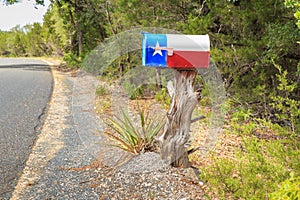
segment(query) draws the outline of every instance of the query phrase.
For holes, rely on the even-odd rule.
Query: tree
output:
[[[82,57],[88,52],[98,45],[97,44],[103,40],[106,35],[105,30],[103,24],[103,18],[104,14],[101,9],[101,1],[97,0],[73,0],[69,1],[63,0],[56,0],[51,2],[52,4],[49,13],[52,23],[51,27],[53,32],[59,36],[61,45],[66,49],[65,53],[68,53]]]
[[[27,54],[30,56],[40,56],[44,55],[46,50],[46,46],[44,40],[42,32],[43,32],[42,27],[39,23],[35,23],[32,25],[28,25],[24,27],[26,33],[27,47]]]
[[[7,47],[7,39],[8,35],[7,37],[8,33],[6,32],[4,32],[0,31],[0,55],[5,56],[9,55],[10,53],[10,52]]]
[[[17,3],[21,0],[2,0],[4,4],[8,5],[16,3]],[[35,0],[36,4],[40,5],[44,5],[44,0]]]
[[[297,69],[297,65],[299,58],[299,46],[295,41],[300,37],[300,33],[296,26],[291,23],[294,17],[292,10],[286,9],[283,1],[272,0],[268,1],[263,0],[251,1],[238,1],[240,0],[228,1],[217,0],[215,1],[201,1],[189,14],[187,23],[179,23],[178,26],[182,28],[185,33],[194,34],[209,34],[211,39],[211,56],[221,71],[224,79],[226,88],[229,94],[241,102],[248,101],[247,105],[258,111],[259,115],[263,113],[262,108],[271,101],[270,96],[277,83],[273,80],[277,71],[273,68],[272,59],[289,71],[292,81],[298,78],[295,76]],[[257,93],[259,86],[264,86],[264,90]],[[261,92],[266,96],[264,103],[261,98]],[[269,116],[271,111],[270,108],[266,108]]]
[[[6,39],[6,44],[5,51],[7,51],[9,50],[11,56],[25,56],[26,54],[26,41],[24,40],[25,36],[24,30],[19,26],[17,26],[13,28],[8,32],[5,32],[7,33],[3,36],[6,36],[5,41]]]

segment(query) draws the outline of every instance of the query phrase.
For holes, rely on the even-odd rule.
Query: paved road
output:
[[[22,172],[25,163],[29,155],[38,133],[39,126],[42,122],[43,117],[42,117],[52,92],[52,76],[48,65],[40,61],[25,59],[8,59],[4,58],[0,60],[0,199],[9,199],[16,183]]]

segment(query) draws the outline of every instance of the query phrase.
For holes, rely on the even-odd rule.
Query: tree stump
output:
[[[157,139],[160,143],[161,157],[174,167],[183,167],[185,168],[190,166],[188,155],[189,136],[191,121],[192,114],[197,104],[198,100],[198,93],[194,92],[194,83],[197,72],[196,70],[174,70],[174,87],[170,81],[168,84],[168,90],[171,97],[172,101],[170,109],[167,114],[167,119],[163,134]]]

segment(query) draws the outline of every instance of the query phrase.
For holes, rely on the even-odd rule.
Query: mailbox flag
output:
[[[146,66],[162,67],[181,68],[207,68],[209,65],[209,56],[210,52],[209,39],[209,35],[187,35],[165,34],[155,34],[143,33],[142,50],[142,64]]]

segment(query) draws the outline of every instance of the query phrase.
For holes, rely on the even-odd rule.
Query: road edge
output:
[[[42,113],[39,117],[39,124],[35,128],[35,133],[37,133],[36,139],[33,145],[32,150],[26,162],[25,166],[19,179],[13,191],[10,200],[17,200],[22,199],[21,196],[25,194],[27,190],[28,186],[34,185],[39,180],[42,175],[42,171],[49,161],[54,157],[56,152],[64,146],[60,139],[62,133],[58,132],[51,134],[46,130],[47,125],[51,125],[51,115],[55,113],[55,109],[53,109],[53,105],[56,100],[56,96],[62,98],[62,101],[67,102],[69,99],[57,94],[62,92],[64,88],[63,83],[63,75],[59,75],[57,70],[55,68],[60,62],[52,62],[45,60],[38,59],[49,65],[52,76],[52,91],[49,98],[49,101],[44,109]],[[64,119],[58,120],[56,121],[61,121],[61,124],[56,124],[56,126],[65,126]],[[53,148],[48,148],[44,145],[47,144]],[[62,115],[61,111],[59,114]]]

